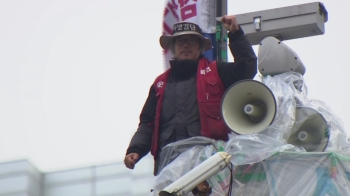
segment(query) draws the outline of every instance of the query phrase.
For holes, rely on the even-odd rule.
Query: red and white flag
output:
[[[215,33],[215,6],[216,8],[215,0],[166,0],[166,3],[163,16],[163,35],[171,35],[173,26],[176,22],[185,21],[196,23],[202,29],[203,33]],[[164,60],[165,70],[169,68],[169,60],[173,57],[170,51],[166,50],[163,50],[163,54]]]

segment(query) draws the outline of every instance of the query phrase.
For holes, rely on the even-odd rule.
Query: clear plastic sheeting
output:
[[[286,195],[337,196],[350,195],[350,144],[342,122],[323,101],[307,98],[307,86],[301,74],[294,72],[288,72],[277,75],[264,77],[260,80],[271,90],[275,97],[277,105],[277,111],[273,123],[257,134],[245,135],[229,134],[229,142],[217,141],[203,137],[190,138],[173,143],[163,148],[159,166],[160,172],[156,178],[151,196],[157,196],[160,191],[204,161],[218,151],[225,151],[231,155],[231,165],[216,174],[207,181],[212,188],[212,196],[228,196],[229,188],[232,188],[231,195],[240,196],[275,196]]]
[[[206,146],[198,145],[191,148],[181,154],[173,161],[164,168],[157,177],[154,184],[153,189],[152,196],[158,196],[160,191],[185,174],[191,170],[196,166],[201,163],[217,151],[213,145]],[[219,187],[216,184],[215,187]],[[192,193],[187,195],[193,195]],[[172,143],[175,144],[177,143]]]
[[[295,97],[296,94],[299,94],[299,92],[295,87],[293,81],[297,81],[302,84],[297,88],[302,89],[306,88],[303,82],[299,82],[303,77],[299,74],[293,72],[289,74],[282,74],[271,77],[269,76],[262,78],[262,82],[272,91],[275,97],[277,105],[277,110],[275,118],[272,124],[263,131],[262,133],[274,138],[279,139],[283,139],[291,130],[294,124],[295,116],[295,110],[297,103]],[[306,94],[305,89],[303,94]]]
[[[268,183],[270,195],[278,196],[279,195],[303,195],[324,196],[328,195],[339,196],[349,195],[350,191],[350,151],[344,151],[337,153],[328,152],[316,153],[279,153],[273,156],[261,163],[264,168],[266,176],[266,180]]]
[[[226,144],[224,151],[232,155],[231,162],[234,165],[241,165],[252,164],[257,163],[263,161],[277,152],[289,151],[296,152],[305,152],[305,150],[294,145],[286,144],[279,140],[274,139],[265,135],[259,134],[255,134],[253,135],[239,135],[229,140]]]
[[[239,135],[234,137],[227,142],[217,141],[213,140],[209,145],[196,145],[192,147],[191,143],[208,143],[208,138],[200,137],[191,138],[173,143],[169,146],[164,147],[184,150],[187,146],[187,150],[178,155],[173,161],[163,168],[157,177],[151,195],[159,195],[160,191],[172,183],[217,152],[220,151],[224,151],[232,155],[231,162],[233,166],[258,163],[264,160],[278,152],[283,151],[301,152],[304,150],[291,145],[287,144],[261,134],[257,134],[253,135]],[[215,175],[211,178],[207,180],[212,189],[212,195],[224,195],[228,192],[231,174],[230,167],[227,167]],[[249,182],[249,184],[255,184],[254,187],[258,186],[262,188],[266,186],[266,182],[262,183]],[[244,184],[235,179],[234,184],[243,186]],[[192,196],[192,193],[187,194]]]
[[[201,163],[217,152],[217,147],[224,145],[224,151],[233,155],[231,159],[232,166],[228,166],[209,179],[207,181],[212,188],[212,192],[211,196],[226,196],[231,185],[231,195],[248,196],[265,196],[303,195],[324,196],[328,195],[337,196],[349,195],[350,191],[350,151],[346,150],[337,152],[306,152],[302,149],[289,144],[284,144],[281,142],[261,134],[246,136],[239,136],[226,143],[219,142],[214,145],[201,146],[201,145],[195,146],[182,153],[164,168],[157,177],[153,189],[152,196],[158,196],[160,191]],[[186,142],[191,143],[192,138],[180,142],[182,146]],[[230,179],[232,175],[232,182],[230,186]],[[193,196],[192,192],[186,195]],[[176,146],[177,142],[172,145]],[[197,141],[201,138],[196,138]]]
[[[276,154],[261,162],[245,167],[240,166],[236,167],[234,178],[236,178],[232,186],[232,195],[246,195],[259,196],[263,195],[270,196],[299,195],[322,196],[340,196],[349,195],[350,191],[350,151],[343,151],[338,153],[326,152],[317,153],[309,152],[281,152]]]
[[[348,136],[346,133],[343,123],[339,117],[335,114],[332,111],[327,105],[327,104],[322,101],[313,99],[311,99],[307,104],[306,102],[305,107],[310,107],[314,109],[320,114],[321,114],[326,121],[328,126],[329,132],[329,139],[328,144],[325,150],[327,152],[333,152],[345,150],[350,148],[350,145]]]
[[[213,145],[213,147],[217,150],[223,147],[219,146],[216,146],[219,144],[213,139],[212,139],[205,137],[194,137],[187,140],[181,140],[177,142],[168,144],[168,145],[163,148],[161,153],[159,157],[158,170],[159,171],[161,171],[164,167],[170,163],[175,159],[182,153],[193,147],[198,146],[202,146]]]
[[[314,99],[308,99],[307,94],[307,86],[301,74],[294,72],[288,72],[273,76],[267,76],[260,79],[274,94],[277,104],[277,114],[272,124],[263,131],[261,133],[277,139],[285,140],[286,142],[290,141],[291,137],[295,137],[295,133],[301,131],[297,128],[309,128],[310,131],[320,133],[313,133],[314,136],[321,133],[326,133],[328,134],[327,138],[322,139],[321,145],[325,144],[323,151],[329,152],[330,151],[337,151],[346,149],[350,147],[350,144],[342,122],[324,102]],[[323,119],[327,130],[313,130],[304,124],[316,124],[311,122],[321,123],[321,120],[317,121],[313,119],[318,114]],[[301,144],[303,143],[297,140],[296,144]],[[303,113],[303,117],[299,115]],[[300,112],[302,109],[304,112]],[[310,112],[312,110],[315,112]]]

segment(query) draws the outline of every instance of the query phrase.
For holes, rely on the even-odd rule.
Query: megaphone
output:
[[[252,134],[261,132],[271,124],[275,118],[277,107],[275,98],[271,90],[264,84],[260,82],[255,80],[251,80],[247,79],[235,83],[228,88],[225,93],[221,105],[221,109],[223,118],[226,124],[234,133],[239,134]]]
[[[323,152],[328,145],[329,137],[329,131],[327,123],[323,116],[314,109],[307,107],[297,107],[295,115],[295,121],[294,125],[292,129],[292,135],[288,138],[287,142],[293,145],[302,147],[308,152]]]

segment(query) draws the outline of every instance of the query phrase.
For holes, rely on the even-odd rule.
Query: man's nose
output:
[[[183,47],[189,47],[190,45],[188,40],[186,40],[183,45]]]

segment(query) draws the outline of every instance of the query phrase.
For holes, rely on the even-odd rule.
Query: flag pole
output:
[[[227,56],[227,32],[223,26],[222,23],[217,21],[216,24],[216,48],[217,60],[219,61],[226,62],[228,61]],[[219,16],[227,15],[227,0],[217,0],[216,7],[216,17],[221,17]]]

